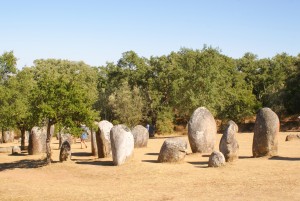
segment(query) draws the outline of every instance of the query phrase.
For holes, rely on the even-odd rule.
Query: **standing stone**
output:
[[[2,138],[3,143],[13,143],[14,141],[14,131],[3,131],[3,140]]]
[[[220,141],[219,148],[220,152],[222,152],[225,158],[226,162],[231,162],[238,159],[239,144],[238,143],[236,139],[235,135],[238,131],[238,127],[236,123],[233,121],[229,121],[227,126]]]
[[[92,127],[90,131],[91,141],[91,151],[93,156],[98,157],[98,150],[97,146],[96,133],[94,129]],[[98,122],[96,122],[94,123],[98,125]]]
[[[111,129],[110,134],[111,143],[112,155],[114,165],[120,165],[126,162],[133,155],[134,145],[134,141],[133,136],[130,130],[127,126],[123,125],[116,125]]]
[[[46,146],[47,128],[45,127],[33,127],[29,136],[29,140],[28,151],[29,155],[35,155],[43,153],[46,153]]]
[[[277,156],[278,144],[279,124],[279,120],[277,115],[269,108],[263,108],[261,109],[260,109],[256,116],[256,119],[254,129],[253,145],[252,147],[253,157],[272,156]]]
[[[108,121],[104,120],[98,123],[98,130],[96,134],[96,138],[98,151],[98,156],[99,158],[103,158],[110,157],[111,155],[111,145],[110,132],[113,126],[113,124]]]
[[[217,167],[224,166],[225,164],[225,159],[224,155],[220,152],[216,151],[213,151],[209,158],[208,166],[211,167]]]
[[[213,151],[215,143],[217,130],[216,125],[216,123],[211,113],[204,107],[200,107],[195,110],[190,119],[188,123],[188,137],[191,148],[193,153],[209,153]]]
[[[165,162],[170,162],[168,163],[177,162],[182,162],[184,159],[186,155],[187,149],[187,143],[184,139],[180,138],[170,138],[165,140],[161,148],[158,158],[158,162],[164,163]]]
[[[18,146],[13,146],[12,149],[12,155],[17,155],[21,153],[21,148]]]
[[[134,140],[134,147],[137,148],[143,147],[147,147],[147,145],[149,137],[149,133],[147,129],[143,126],[142,125],[139,125],[135,126],[132,130],[132,132]]]
[[[71,160],[71,146],[68,140],[65,140],[62,144],[60,149],[60,153],[59,158],[60,162],[66,161],[70,158]]]

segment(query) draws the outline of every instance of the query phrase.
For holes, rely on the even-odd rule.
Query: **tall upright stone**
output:
[[[103,120],[98,123],[98,129],[96,135],[97,146],[98,152],[98,157],[101,158],[105,158],[111,156],[111,145],[110,132],[113,126],[113,124],[106,120]]]
[[[60,153],[59,158],[60,162],[67,161],[69,159],[71,159],[71,145],[68,140],[65,140],[62,144],[60,148]]]
[[[29,136],[29,140],[28,151],[29,155],[35,155],[43,153],[47,152],[46,151],[46,143],[47,131],[46,127],[33,127],[31,131]]]
[[[97,145],[96,134],[96,130],[93,129],[93,126],[90,130],[91,142],[91,151],[93,156],[98,157],[98,150]],[[98,122],[94,122],[94,124],[98,125]]]
[[[274,112],[269,108],[264,108],[260,109],[256,116],[256,119],[254,129],[253,145],[252,147],[253,157],[273,156],[277,156],[278,146],[279,123],[279,119],[276,113]]]
[[[116,125],[111,129],[110,134],[111,143],[112,155],[114,165],[120,165],[124,163],[129,159],[130,159],[133,154],[134,146],[134,141],[133,136],[130,130],[127,126],[123,125]]]
[[[233,121],[229,121],[226,128],[220,141],[219,148],[220,152],[222,152],[225,158],[226,162],[231,162],[238,159],[239,145],[236,139],[236,136],[235,136],[238,131],[238,127],[236,123]]]
[[[137,148],[143,147],[147,147],[147,145],[149,137],[149,133],[147,129],[143,126],[142,125],[138,125],[136,126],[132,129],[132,133],[134,138],[134,147]]]
[[[188,137],[191,148],[193,153],[211,153],[214,149],[215,142],[216,138],[217,129],[215,120],[209,110],[208,110],[204,107],[200,107],[195,110],[190,119],[188,123]]]
[[[15,134],[14,136],[14,131],[3,131],[3,135],[2,133],[3,139],[2,138],[3,142],[4,143],[10,143],[14,142],[14,138]]]

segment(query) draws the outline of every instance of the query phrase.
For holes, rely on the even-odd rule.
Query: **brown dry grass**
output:
[[[135,149],[133,160],[121,166],[112,166],[111,159],[97,159],[89,155],[90,149],[80,149],[80,143],[73,145],[73,160],[65,163],[58,162],[58,142],[53,138],[52,143],[54,164],[44,167],[41,160],[43,156],[30,156],[25,153],[18,156],[14,156],[7,154],[0,154],[0,200],[99,200],[229,200],[300,200],[300,141],[284,142],[287,133],[280,133],[279,142],[279,156],[272,159],[264,158],[251,158],[251,150],[253,134],[249,133],[237,134],[240,147],[240,159],[236,162],[229,164],[221,168],[207,168],[208,155],[192,154],[187,155],[183,164],[161,164],[156,162],[160,148],[165,138],[150,139],[147,148]],[[216,146],[217,148],[221,135],[218,135]],[[1,144],[0,146],[9,146],[13,144]]]

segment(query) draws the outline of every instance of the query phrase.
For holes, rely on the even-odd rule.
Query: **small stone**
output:
[[[62,144],[60,150],[59,160],[62,161],[60,162],[66,161],[70,158],[71,160],[71,146],[68,140],[65,140]]]
[[[13,146],[12,149],[12,155],[17,155],[21,153],[21,148],[18,146]]]
[[[223,154],[221,153],[223,152],[213,151],[209,158],[208,166],[211,167],[220,167],[225,165],[225,158]]]
[[[161,148],[158,158],[158,162],[165,163],[163,162],[175,163],[184,161],[185,155],[186,157],[187,147],[187,143],[184,139],[180,138],[170,138],[165,140]]]
[[[287,135],[285,142],[286,141],[299,140],[300,140],[300,134],[291,134]]]

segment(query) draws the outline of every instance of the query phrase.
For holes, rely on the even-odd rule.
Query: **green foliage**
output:
[[[174,126],[173,121],[174,115],[171,110],[170,108],[165,108],[164,111],[159,112],[158,115],[156,124],[156,128],[158,132],[163,134],[166,133],[168,134],[173,133],[174,129]]]
[[[143,113],[144,101],[140,94],[139,88],[135,87],[131,90],[130,88],[126,82],[124,82],[119,89],[118,89],[109,96],[109,106],[111,107],[116,119],[119,122],[123,123],[129,126],[130,127],[132,127],[139,124],[143,118]]]

